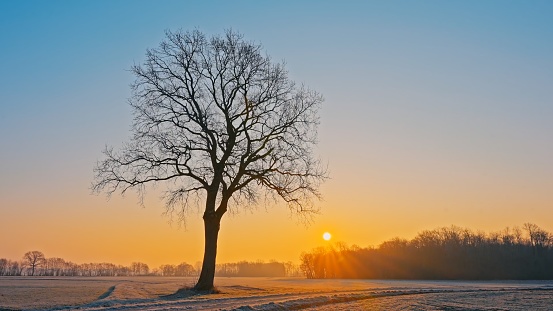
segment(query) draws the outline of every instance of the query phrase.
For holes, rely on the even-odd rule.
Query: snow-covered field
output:
[[[171,310],[367,310],[553,310],[553,281],[504,281],[488,282],[456,281],[406,281],[384,280],[311,280],[292,278],[216,278],[216,284],[219,294],[195,295],[191,292],[177,290],[194,285],[194,280],[190,278],[135,277],[119,278],[60,278],[0,277],[0,310]]]

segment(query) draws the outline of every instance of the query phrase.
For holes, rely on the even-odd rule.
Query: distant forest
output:
[[[376,247],[348,246],[342,243],[327,247],[321,247],[301,254],[299,265],[289,262],[243,262],[216,264],[216,276],[225,277],[267,277],[304,276],[311,279],[320,278],[406,279],[460,279],[475,280],[508,279],[553,279],[553,235],[534,224],[527,223],[521,227],[507,228],[499,232],[489,233],[477,232],[455,226],[423,231],[411,240],[396,238],[382,243]],[[201,262],[194,266],[184,262],[177,265],[165,265],[152,269],[145,263],[134,262],[129,266],[117,265],[110,263],[90,263],[78,264],[59,258],[46,258],[41,251],[32,251],[24,254],[22,260],[10,260],[0,257],[0,276],[173,276],[198,276]]]
[[[376,247],[361,248],[357,246],[349,247],[343,244],[324,248],[317,248],[301,255],[300,269],[306,278],[352,278],[375,279],[456,279],[479,280],[502,279],[553,279],[553,235],[534,224],[526,223],[522,228],[516,227],[512,229],[507,228],[499,232],[487,234],[457,227],[442,228],[419,233],[416,237],[410,240],[396,238],[385,242]]]
[[[166,264],[151,270],[147,264],[139,262],[134,262],[129,266],[117,265],[110,263],[90,263],[78,264],[67,261],[61,258],[46,258],[42,252],[38,251],[31,251],[26,253],[21,260],[9,260],[4,258],[0,258],[0,276],[77,276],[86,277],[111,276],[198,276],[201,263],[197,263],[195,267],[185,262],[177,265]],[[301,272],[298,265],[288,262],[284,263],[274,261],[266,263],[261,261],[255,262],[241,261],[243,262],[218,264],[216,267],[216,276],[229,277],[270,277],[301,276]]]

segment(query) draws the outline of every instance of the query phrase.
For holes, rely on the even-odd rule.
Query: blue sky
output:
[[[8,245],[2,236],[19,233],[26,221],[38,220],[46,214],[71,222],[70,212],[90,204],[89,211],[104,211],[99,205],[111,204],[89,194],[93,166],[105,144],[117,146],[128,137],[132,114],[126,103],[133,78],[128,70],[133,63],[140,63],[147,48],[157,47],[167,29],[197,29],[213,35],[232,27],[247,38],[260,43],[276,61],[285,60],[292,78],[322,93],[326,99],[321,115],[319,154],[329,166],[332,179],[323,186],[323,213],[310,229],[290,227],[290,235],[310,235],[326,226],[341,230],[344,241],[363,245],[376,243],[396,235],[410,237],[420,230],[455,224],[489,231],[530,221],[552,230],[553,144],[553,1],[197,1],[0,1],[0,6],[0,213],[13,219],[13,227],[0,229],[0,244],[7,245],[5,258],[34,245],[25,238]],[[197,233],[194,226],[178,236],[192,240]],[[253,220],[246,216],[228,220],[242,226]],[[135,205],[135,199],[120,201]],[[156,216],[163,208],[154,206]],[[35,247],[49,248],[46,242]],[[253,221],[265,218],[264,212]]]

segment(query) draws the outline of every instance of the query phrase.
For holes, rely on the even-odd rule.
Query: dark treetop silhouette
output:
[[[303,213],[317,211],[310,199],[319,197],[318,187],[326,177],[326,173],[312,153],[312,148],[316,142],[319,109],[323,100],[321,94],[298,85],[289,79],[283,64],[271,62],[270,57],[262,55],[261,45],[245,41],[241,35],[229,30],[224,35],[208,38],[198,30],[190,32],[166,32],[166,38],[157,49],[148,50],[144,64],[131,67],[136,79],[132,87],[131,106],[134,112],[133,137],[119,152],[107,147],[104,152],[105,158],[97,163],[92,190],[96,193],[105,191],[109,194],[134,188],[142,198],[147,183],[167,182],[165,197],[167,211],[178,215],[183,221],[188,207],[201,199],[206,204],[203,216],[205,232],[205,245],[202,269],[195,290],[210,290],[213,286],[218,234],[222,217],[229,208],[243,204],[255,204],[261,197],[284,200],[292,211]]]
[[[31,268],[31,276],[34,276],[35,272],[36,269],[44,264],[46,261],[45,257],[43,253],[39,251],[30,251],[26,253],[25,253],[23,257],[23,262]]]
[[[553,235],[534,224],[525,223],[522,230],[517,227],[487,234],[455,226],[423,231],[411,240],[396,238],[384,242],[377,247],[361,248],[357,246],[348,247],[344,244],[338,244],[337,247],[318,248],[302,254],[300,268],[307,278],[352,278],[375,279],[451,279],[494,280],[553,279]]]

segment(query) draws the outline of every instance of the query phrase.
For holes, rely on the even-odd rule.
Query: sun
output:
[[[325,232],[323,235],[323,239],[327,241],[329,241],[331,238],[331,234],[329,232]]]

